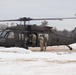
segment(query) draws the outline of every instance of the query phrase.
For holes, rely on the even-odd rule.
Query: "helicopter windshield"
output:
[[[7,33],[7,31],[3,31],[1,34],[2,37],[6,37]]]
[[[2,31],[0,31],[0,36],[2,33]]]

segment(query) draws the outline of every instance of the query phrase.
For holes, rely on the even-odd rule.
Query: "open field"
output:
[[[75,49],[71,51],[66,47],[65,46],[61,46],[57,47],[56,46],[52,47],[47,47],[47,49],[48,50],[44,51],[41,52],[39,47],[35,47],[35,48],[30,47],[29,50],[23,48],[16,47],[6,48],[0,48],[0,75],[76,75],[76,51]],[[32,50],[31,52],[30,50]]]

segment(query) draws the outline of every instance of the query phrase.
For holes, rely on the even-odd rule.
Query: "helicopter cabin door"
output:
[[[27,41],[27,45],[30,46],[34,47],[37,46],[38,41],[37,43],[38,38],[38,34],[35,32],[36,33],[31,32],[33,33],[29,33],[27,34],[28,40]]]
[[[14,33],[15,32],[8,32],[8,35],[6,39],[6,46],[10,47],[14,46],[15,42],[14,38],[15,40]]]
[[[15,35],[15,46],[23,47],[24,46],[25,36],[23,33],[20,33],[16,32]]]

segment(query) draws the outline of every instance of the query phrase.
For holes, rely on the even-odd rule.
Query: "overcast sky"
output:
[[[38,18],[45,18],[60,17],[75,17],[76,9],[76,0],[0,0],[0,20],[3,19],[17,19],[21,17],[25,17]],[[56,27],[58,28],[56,29],[63,30],[61,29],[66,29],[70,30],[74,29],[74,28],[76,25],[76,20],[65,20],[61,21],[48,21],[49,26]],[[40,24],[41,22],[42,21],[34,22],[36,21],[32,22],[35,23]]]

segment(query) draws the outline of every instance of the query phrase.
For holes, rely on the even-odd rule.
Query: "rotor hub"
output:
[[[29,21],[34,19],[30,18],[24,17],[19,19],[21,21]]]

